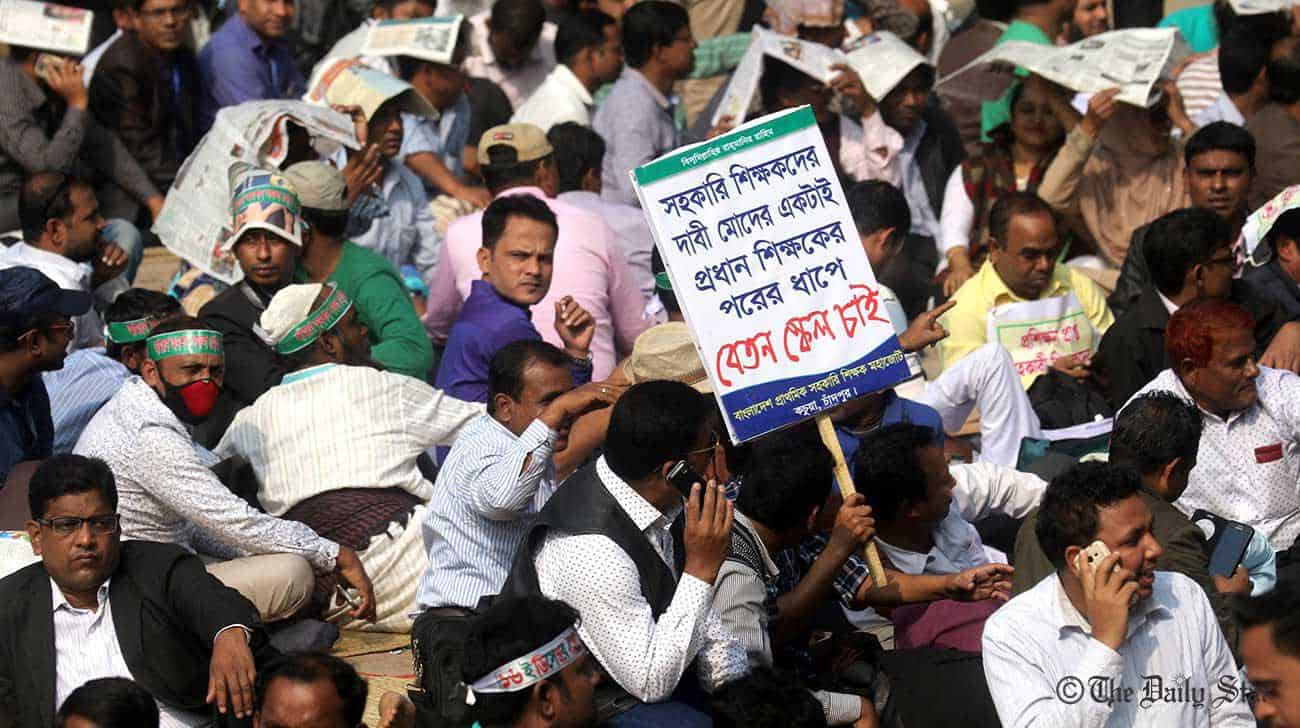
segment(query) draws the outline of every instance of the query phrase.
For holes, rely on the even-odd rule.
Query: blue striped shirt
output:
[[[518,438],[488,413],[468,425],[457,439],[438,475],[421,534],[429,554],[429,568],[421,578],[417,594],[418,608],[456,606],[474,609],[482,596],[498,594],[505,581],[516,549],[557,486],[552,454],[555,434],[542,420],[534,420]]]
[[[115,395],[123,382],[131,376],[131,372],[119,362],[107,356],[105,347],[80,349],[67,356],[61,369],[43,373],[42,377],[49,395],[51,417],[54,425],[53,453],[71,453],[82,432],[99,409]]]

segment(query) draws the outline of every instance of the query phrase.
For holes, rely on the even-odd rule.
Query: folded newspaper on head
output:
[[[371,25],[362,50],[362,55],[388,56],[404,55],[442,64],[451,64],[463,19],[462,15],[454,15],[406,20],[385,20]]]
[[[1295,0],[1230,0],[1230,5],[1235,13],[1239,15],[1255,15],[1288,10],[1300,4]]]
[[[221,244],[232,232],[228,172],[233,162],[242,161],[266,168],[278,168],[288,157],[291,143],[290,123],[303,127],[313,140],[358,149],[353,121],[348,116],[329,109],[289,100],[248,102],[219,110],[213,125],[181,167],[152,230],[169,250],[198,268],[227,284],[237,283],[242,275],[232,254],[221,251]]]
[[[0,4],[0,41],[7,44],[81,57],[88,49],[93,15],[93,11],[49,3],[35,2],[29,0],[3,0]]]
[[[1120,89],[1118,100],[1137,106],[1149,106],[1158,95],[1155,89],[1157,82],[1170,76],[1171,68],[1191,52],[1175,28],[1133,29],[1106,32],[1063,47],[1050,47],[1023,41],[1010,41],[1000,44],[962,68],[941,79],[940,84],[948,83],[972,68],[986,64],[1018,66],[1076,92],[1093,93],[1116,87]]]
[[[884,98],[915,66],[926,63],[926,59],[891,32],[883,31],[858,38],[848,48],[848,54],[817,43],[779,34],[756,27],[748,50],[735,70],[711,122],[714,126],[729,115],[733,124],[742,124],[751,110],[762,74],[764,57],[771,57],[790,65],[826,85],[837,73],[831,67],[838,64],[849,65],[859,74],[868,92],[877,100]]]

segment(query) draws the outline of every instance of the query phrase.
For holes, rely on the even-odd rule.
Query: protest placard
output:
[[[1117,100],[1145,108],[1156,98],[1156,83],[1168,74],[1169,70],[1191,51],[1175,28],[1152,29],[1146,28],[1106,32],[1063,47],[1050,47],[1023,41],[1010,41],[1002,43],[939,81],[940,85],[958,80],[963,73],[977,66],[991,64],[1023,68],[1076,92],[1095,93],[1112,88],[1120,88]]]
[[[232,233],[228,171],[235,161],[244,161],[268,168],[276,167],[288,157],[290,121],[304,127],[312,138],[359,149],[352,120],[347,115],[294,100],[248,102],[219,110],[212,127],[180,168],[152,230],[169,250],[210,275],[227,284],[237,283],[243,276],[232,253],[221,251],[221,243]]]
[[[633,181],[684,316],[702,358],[732,440],[738,443],[814,417],[835,463],[837,481],[846,496],[855,490],[827,412],[841,404],[896,384],[909,376],[909,369],[889,319],[830,156],[809,106],[764,116],[710,141],[676,150],[633,171]],[[867,559],[875,585],[886,583],[874,544],[867,545]]]
[[[909,373],[826,148],[810,108],[804,107],[759,118],[713,140],[672,152],[635,170],[633,179],[675,292],[702,355],[733,441],[742,442],[824,412],[843,402],[888,387],[907,377]]]
[[[7,44],[77,56],[83,55],[88,49],[94,12],[84,9],[28,0],[4,0],[0,5],[0,41]]]

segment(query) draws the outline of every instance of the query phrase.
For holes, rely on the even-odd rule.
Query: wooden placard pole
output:
[[[846,499],[857,492],[854,484],[832,422],[826,414],[815,416],[821,440],[832,456],[834,463],[836,480],[842,495]],[[884,586],[888,580],[873,539],[865,545],[864,554],[874,588]]]

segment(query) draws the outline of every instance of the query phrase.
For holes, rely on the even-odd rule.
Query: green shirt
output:
[[[413,306],[400,276],[387,259],[364,247],[345,240],[342,255],[327,280],[336,284],[356,304],[360,318],[369,330],[373,359],[389,370],[426,381],[433,364],[433,354],[429,338]],[[306,272],[300,265],[294,275],[297,282],[307,282]]]
[[[984,101],[981,107],[982,120],[981,131],[981,139],[987,142],[989,132],[1011,119],[1011,98],[1017,84],[1013,84],[1000,98],[994,101]],[[1016,20],[1011,22],[996,42],[995,46],[1008,41],[1023,41],[1048,46],[1054,45],[1053,41],[1038,27],[1024,21]],[[1030,72],[1018,66],[1015,70],[1015,75],[1020,78],[1028,77]]]
[[[1213,49],[1219,45],[1218,31],[1213,12],[1213,3],[1184,9],[1170,14],[1159,22],[1158,28],[1176,27],[1188,43],[1193,53],[1203,53]]]

